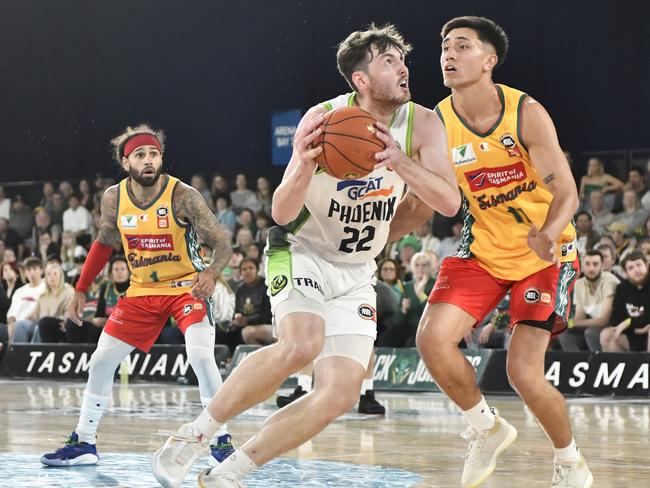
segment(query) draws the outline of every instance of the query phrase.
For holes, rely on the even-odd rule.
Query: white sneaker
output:
[[[211,474],[212,469],[206,469],[199,474],[198,481],[198,488],[246,488],[242,481],[235,475],[231,473],[219,473]]]
[[[469,426],[463,436],[470,441],[466,456],[462,477],[462,488],[473,488],[477,487],[487,479],[493,472],[496,466],[496,462],[499,455],[508,447],[512,444],[517,437],[517,430],[506,421],[496,414],[496,421],[494,427],[487,431],[479,431],[473,427]]]
[[[196,459],[206,453],[209,449],[208,440],[202,438],[202,436],[194,431],[190,422],[181,426],[177,432],[171,435],[160,449],[153,455],[152,466],[152,470],[155,477],[162,486],[166,488],[179,488]]]
[[[567,462],[560,462],[556,460],[554,464],[554,473],[552,483],[552,488],[590,488],[593,483],[593,476],[589,469],[583,456],[581,454],[579,461],[575,463]]]

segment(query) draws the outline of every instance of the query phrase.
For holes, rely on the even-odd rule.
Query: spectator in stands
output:
[[[243,282],[236,292],[235,313],[232,320],[230,332],[224,333],[217,330],[217,342],[226,344],[233,353],[236,346],[243,343],[248,344],[266,345],[273,342],[271,308],[266,285],[259,275],[258,265],[253,259],[243,258],[239,267]]]
[[[50,263],[45,270],[45,291],[41,294],[29,319],[37,325],[36,330],[30,328],[23,330],[28,321],[16,322],[15,342],[36,342],[55,343],[65,341],[65,316],[67,308],[74,295],[74,289],[64,281],[64,274],[61,266],[55,263]]]
[[[51,197],[50,201],[45,207],[51,219],[52,224],[60,226],[62,229],[63,221],[63,214],[66,209],[65,202],[62,194],[56,191]]]
[[[628,278],[619,284],[614,295],[613,307],[610,322],[611,326],[603,329],[600,336],[603,352],[649,351],[648,334],[650,330],[650,283],[648,279],[648,266],[645,256],[639,251],[634,251],[629,253],[621,262]]]
[[[46,231],[41,233],[39,239],[38,248],[34,250],[34,255],[40,259],[44,267],[51,256],[55,256],[60,262],[60,252],[59,247],[53,240],[49,232]]]
[[[638,242],[636,248],[637,249],[644,253],[648,259],[649,263],[650,261],[650,237],[645,237]]]
[[[82,235],[90,235],[92,227],[92,217],[89,210],[82,206],[78,195],[74,194],[69,197],[68,202],[69,208],[63,212],[63,232],[67,231],[75,233],[78,237]]]
[[[122,255],[117,255],[112,257],[109,263],[109,273],[108,280],[103,281],[99,288],[97,295],[97,304],[95,313],[90,321],[82,321],[82,326],[80,327],[71,321],[66,321],[66,342],[96,343],[107,320],[120,297],[124,296],[130,284],[130,274],[126,258]]]
[[[602,235],[611,222],[615,220],[615,215],[604,207],[604,196],[602,190],[593,190],[590,194],[590,213],[592,217],[593,227],[595,231]]]
[[[629,235],[640,236],[645,234],[645,227],[646,221],[650,215],[648,211],[642,208],[638,200],[636,192],[632,189],[624,190],[623,199],[623,212],[615,215],[616,220],[622,221],[627,224],[627,231]]]
[[[34,218],[35,223],[30,236],[26,243],[33,249],[37,246],[40,240],[40,235],[45,232],[49,233],[52,239],[52,241],[58,244],[60,241],[62,230],[60,226],[52,224],[49,214],[44,207],[36,207]]]
[[[429,259],[431,263],[431,275],[435,278],[437,277],[439,269],[440,264],[440,260],[438,255],[437,252],[430,250],[425,250],[427,251],[422,251],[426,254]]]
[[[227,282],[231,290],[236,293],[236,292],[243,282],[243,280],[240,271],[240,266],[241,262],[244,258],[243,251],[237,248],[233,248],[233,254],[229,262],[228,268],[230,269],[231,273],[230,277]]]
[[[461,233],[463,226],[463,222],[456,221],[452,227],[452,236],[446,237],[443,239],[438,250],[438,254],[441,261],[447,257],[453,255],[458,249],[460,245],[461,239]]]
[[[245,255],[247,249],[249,245],[254,244],[253,235],[251,231],[248,227],[241,227],[237,232],[235,242],[233,247],[239,248]]]
[[[256,214],[255,225],[256,229],[255,238],[256,243],[262,247],[266,245],[267,240],[268,236],[268,232],[272,221],[271,217],[263,211],[261,211]]]
[[[575,306],[575,317],[569,321],[570,328],[558,337],[563,350],[568,351],[601,351],[600,338],[601,332],[609,323],[615,292],[620,281],[614,274],[603,270],[603,254],[597,250],[589,250],[583,258],[582,263],[583,277],[577,280],[575,284],[573,301]]]
[[[593,229],[592,218],[591,214],[586,211],[581,211],[576,214],[574,218],[576,230],[576,243],[578,251],[582,256],[588,249],[592,249],[595,244],[599,241],[600,235]]]
[[[194,174],[191,178],[191,186],[199,192],[204,198],[210,209],[214,211],[214,205],[212,196],[210,190],[207,186],[206,180],[203,175],[198,174]]]
[[[465,339],[466,345],[474,343],[474,338],[478,336],[477,342],[480,348],[495,349],[508,349],[511,336],[510,323],[510,293],[507,293],[496,308],[482,326],[477,328],[470,336]]]
[[[17,289],[18,289],[24,285],[19,266],[16,262],[3,262],[1,268],[1,283],[10,302],[11,301]],[[1,320],[0,322],[6,322],[6,320]]]
[[[636,242],[634,239],[628,237],[628,227],[626,222],[618,220],[615,220],[607,229],[607,230],[613,241],[618,256],[622,257],[627,250],[635,248]]]
[[[421,251],[433,251],[438,252],[439,247],[441,242],[437,237],[433,235],[432,230],[432,221],[430,220],[425,222],[414,230],[413,234],[421,243],[420,247]]]
[[[80,204],[84,207],[90,211],[95,207],[94,195],[93,195],[90,184],[88,180],[84,178],[79,181],[78,186],[78,195],[80,200]]]
[[[579,196],[584,208],[587,206],[590,200],[590,193],[595,190],[601,190],[605,197],[605,206],[610,212],[614,205],[615,193],[621,191],[624,185],[622,181],[605,172],[603,162],[598,158],[591,158],[588,162],[587,174],[583,176],[580,182],[580,187]]]
[[[45,181],[42,186],[42,196],[38,206],[44,207],[50,203],[53,195],[55,191],[53,183],[49,181]]]
[[[64,231],[61,240],[60,252],[62,267],[67,276],[70,277],[74,276],[75,264],[75,258],[80,257],[84,257],[87,255],[87,251],[77,243],[76,234],[71,231]]]
[[[225,193],[218,195],[215,199],[215,208],[216,206],[215,215],[220,225],[226,229],[234,236],[237,223],[237,218],[231,207],[230,196]]]
[[[411,267],[412,258],[416,253],[420,251],[420,241],[411,234],[407,234],[397,243],[398,259],[400,263],[402,277],[404,281],[412,280],[412,271]]]
[[[13,201],[10,216],[10,227],[14,229],[20,236],[22,241],[23,241],[31,236],[31,232],[34,225],[34,215],[32,209],[28,206],[25,203],[19,194]]]
[[[271,214],[271,208],[273,189],[272,189],[268,178],[262,176],[257,179],[257,191],[256,195],[257,199],[260,204],[260,209],[256,211],[259,213],[260,211],[264,212],[269,215]]]
[[[259,264],[261,264],[261,254],[260,249],[255,242],[252,242],[243,249],[245,257],[251,259],[255,260]]]
[[[435,279],[432,275],[432,264],[428,256],[422,252],[417,252],[412,256],[410,265],[413,275],[412,280],[404,282],[405,293],[401,303],[401,311],[403,318],[400,325],[406,335],[403,346],[414,347],[415,343],[415,336],[420,318],[427,303],[428,297],[435,283]]]
[[[211,187],[211,193],[214,200],[216,201],[217,198],[222,195],[228,195],[230,198],[230,194],[227,181],[221,174],[215,174],[213,177]]]
[[[405,292],[404,285],[401,279],[401,268],[396,260],[389,258],[385,258],[379,261],[377,268],[378,270],[377,274],[379,280],[384,282],[391,287],[401,306],[401,302]]]
[[[10,308],[7,313],[7,321],[8,337],[9,343],[13,343],[15,326],[21,321],[27,320],[32,316],[37,302],[42,293],[45,291],[46,285],[42,278],[42,265],[39,259],[35,257],[30,257],[25,260],[24,265],[27,283],[15,291],[12,299]],[[25,342],[25,335],[18,338]],[[26,327],[27,330],[35,328],[35,324],[34,327]],[[21,333],[25,329],[21,326]]]
[[[253,212],[247,208],[243,208],[240,212],[237,217],[237,228],[236,226],[235,234],[242,228],[248,228],[254,236],[257,231],[255,221],[255,216]]]
[[[632,166],[628,171],[628,179],[624,185],[623,190],[631,190],[635,192],[637,196],[637,200],[640,202],[642,198],[646,193],[647,189],[644,171],[640,168],[636,166]]]
[[[615,247],[612,243],[606,242],[605,243],[601,237],[601,242],[596,245],[594,249],[600,252],[603,258],[603,262],[602,269],[613,274],[621,281],[625,279],[625,274],[624,272],[618,263],[618,257],[616,253]]]
[[[227,281],[222,274],[216,281],[215,286],[215,290],[212,296],[214,307],[214,316],[215,324],[222,332],[226,333],[231,330],[231,325],[235,310],[235,294],[230,288],[227,283]]]
[[[6,250],[10,249],[13,250],[16,256],[22,256],[23,252],[23,240],[18,233],[18,232],[9,226],[9,220],[4,218],[0,217],[0,238],[5,244]],[[3,258],[3,262],[7,260],[6,258]]]
[[[375,344],[378,346],[392,347],[390,344],[391,338],[386,335],[386,331],[398,330],[398,321],[401,316],[399,312],[401,305],[401,301],[393,290],[391,286],[381,280],[377,280],[374,286],[375,291],[377,295],[377,337]],[[383,335],[385,342],[380,345],[379,339]]]
[[[65,180],[60,182],[58,190],[61,194],[63,198],[64,201],[68,201],[70,196],[74,194],[74,189],[72,185],[69,181]]]
[[[247,177],[241,173],[236,176],[235,184],[236,189],[230,193],[233,210],[238,214],[242,209],[247,208],[255,212],[261,210],[261,205],[256,196],[247,186]]]
[[[5,262],[17,263],[17,258],[16,254],[12,248],[5,248],[2,254],[2,259],[1,257],[0,261]]]
[[[0,185],[0,219],[2,218],[8,220],[10,219],[11,203],[11,199],[7,197],[4,187]]]

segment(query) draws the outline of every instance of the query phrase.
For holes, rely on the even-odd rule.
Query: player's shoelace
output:
[[[479,431],[470,425],[461,435],[462,439],[469,440],[470,443],[467,450],[466,457],[466,464],[475,464],[480,457],[483,445],[486,439],[485,433]]]

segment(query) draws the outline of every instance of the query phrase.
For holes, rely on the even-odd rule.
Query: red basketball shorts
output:
[[[579,273],[579,260],[562,263],[560,267],[551,265],[519,281],[512,281],[495,278],[479,265],[475,258],[448,257],[442,263],[438,277],[428,300],[429,303],[444,302],[454,304],[472,316],[478,324],[498,305],[508,291],[511,293],[510,304],[511,329],[516,323],[530,321],[539,323],[548,322],[554,313],[556,319],[545,328],[554,336],[564,331],[567,325],[571,303],[571,295],[574,283]]]
[[[210,311],[210,301],[194,298],[189,292],[181,295],[164,295],[125,297],[121,297],[107,320],[104,330],[106,333],[143,351],[148,353],[158,336],[170,316],[174,317],[183,334],[190,325],[201,322]]]

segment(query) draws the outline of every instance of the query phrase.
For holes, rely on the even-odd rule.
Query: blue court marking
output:
[[[14,453],[0,453],[0,485],[15,488],[83,488],[89,487],[138,488],[154,488],[159,486],[151,473],[151,456],[147,454],[131,454],[125,453],[101,454],[101,463],[96,466],[61,468],[44,467],[39,460],[39,456]],[[318,488],[333,487],[378,488],[412,487],[423,478],[415,473],[401,469],[316,460],[279,459],[270,462],[261,469],[254,472],[244,480],[248,488],[275,488],[298,487]],[[207,467],[207,461],[200,461],[192,470],[183,484],[183,488],[196,487],[196,481],[199,471]]]

